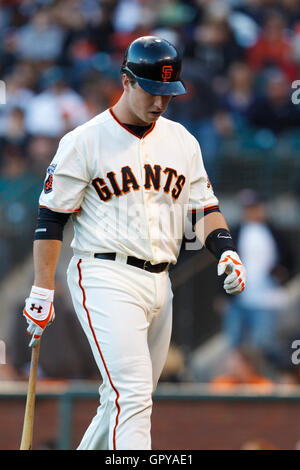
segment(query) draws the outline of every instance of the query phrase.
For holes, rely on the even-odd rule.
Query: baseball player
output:
[[[206,174],[198,142],[182,125],[162,117],[172,97],[187,92],[180,78],[181,60],[175,47],[167,41],[153,36],[137,38],[127,49],[121,70],[123,94],[115,105],[64,136],[48,169],[39,202],[39,214],[33,250],[35,275],[34,284],[26,301],[24,311],[31,337],[30,346],[35,346],[45,329],[54,319],[54,277],[62,242],[63,228],[70,214],[74,225],[73,255],[68,268],[68,283],[77,316],[88,339],[101,374],[100,405],[78,448],[119,450],[151,449],[150,425],[152,398],[165,362],[170,342],[172,315],[172,292],[168,271],[169,266],[176,263],[184,233],[187,216],[192,217],[196,234],[218,261],[218,275],[226,274],[223,286],[228,294],[239,294],[245,287],[245,269],[236,251],[227,225]]]

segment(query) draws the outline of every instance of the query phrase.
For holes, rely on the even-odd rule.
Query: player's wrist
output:
[[[236,252],[236,248],[231,235],[227,229],[223,228],[218,228],[220,229],[213,230],[207,237],[205,241],[205,246],[216,258],[218,260],[220,259],[224,252],[229,251]]]

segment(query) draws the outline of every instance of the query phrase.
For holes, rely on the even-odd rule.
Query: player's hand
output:
[[[227,276],[225,279],[223,286],[227,294],[237,294],[241,292],[245,289],[246,279],[246,270],[241,261],[237,253],[233,251],[228,250],[223,253],[219,261],[218,266],[218,275],[220,276],[225,273]]]
[[[25,301],[25,307],[23,311],[23,315],[24,315],[28,324],[27,332],[32,336],[29,346],[32,347],[36,346],[46,326],[52,323],[55,317],[55,314],[53,305],[54,291],[34,286],[33,285],[29,297]]]

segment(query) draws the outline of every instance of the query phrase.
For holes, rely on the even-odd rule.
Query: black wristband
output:
[[[231,235],[229,231],[223,228],[221,228],[213,231],[208,235],[205,241],[205,247],[219,260],[223,252],[228,250],[237,251],[235,246]]]

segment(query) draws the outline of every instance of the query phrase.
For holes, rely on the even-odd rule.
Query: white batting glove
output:
[[[54,290],[50,290],[34,286],[33,285],[29,297],[25,301],[25,307],[23,311],[23,315],[24,315],[28,324],[27,332],[33,336],[28,346],[32,347],[36,346],[45,328],[53,322],[55,317],[54,307],[53,306]]]
[[[241,292],[245,289],[246,279],[246,270],[241,261],[238,255],[235,251],[228,250],[222,254],[218,264],[218,275],[220,276],[224,274],[228,274],[224,282],[224,288],[226,293],[235,295]]]

